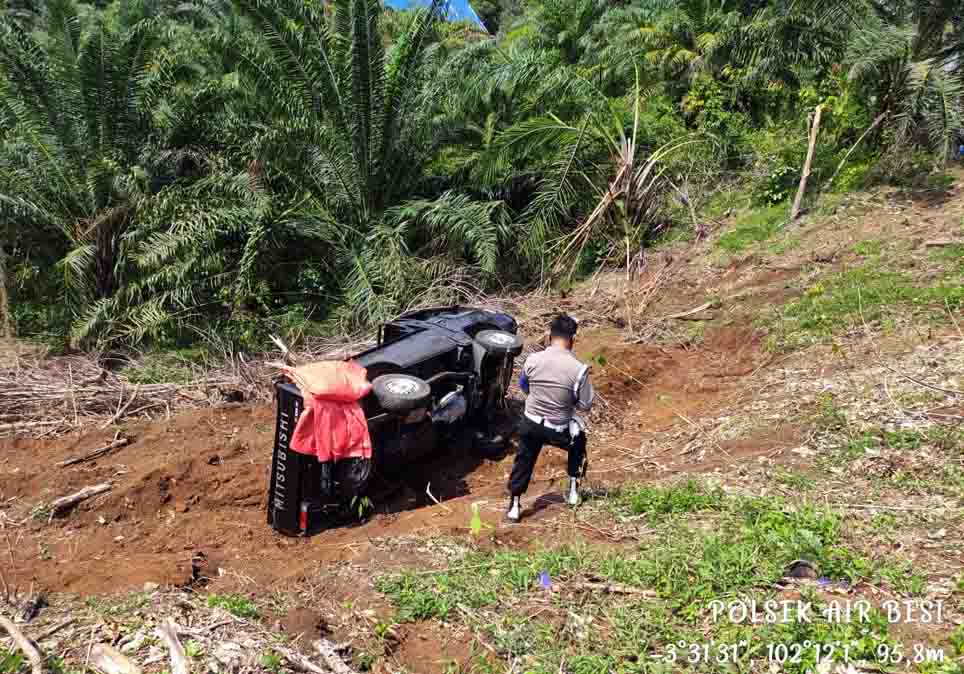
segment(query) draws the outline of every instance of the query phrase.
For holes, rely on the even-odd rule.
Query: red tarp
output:
[[[293,450],[303,454],[317,456],[319,461],[326,462],[349,458],[371,458],[372,446],[365,415],[357,401],[369,393],[372,385],[368,382],[366,369],[353,362],[331,361],[322,361],[295,368],[286,368],[285,371],[298,386],[305,401],[305,408],[297,423],[290,445]]]

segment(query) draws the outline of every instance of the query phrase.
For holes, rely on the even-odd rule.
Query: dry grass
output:
[[[228,356],[220,365],[213,367],[191,364],[189,381],[177,383],[134,383],[122,372],[107,369],[108,361],[99,354],[48,356],[44,350],[7,349],[0,366],[0,436],[38,437],[62,434],[82,428],[103,427],[126,420],[167,417],[180,410],[244,401],[269,401],[272,396],[272,378],[278,371],[269,364],[282,358],[281,352],[269,352],[247,360],[242,354]],[[347,338],[307,341],[293,357],[302,362],[322,359],[343,358],[367,346],[370,342]],[[126,370],[137,366],[137,360],[132,360]]]

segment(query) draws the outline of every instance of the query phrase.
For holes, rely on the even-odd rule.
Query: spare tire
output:
[[[514,356],[518,355],[522,351],[524,344],[522,338],[515,334],[509,332],[496,330],[485,330],[476,334],[475,341],[485,349],[489,353],[501,355],[506,354]]]
[[[420,378],[404,374],[387,374],[377,377],[373,382],[373,391],[382,408],[389,412],[396,413],[406,413],[422,407],[427,407],[431,398],[431,390],[429,385]]]

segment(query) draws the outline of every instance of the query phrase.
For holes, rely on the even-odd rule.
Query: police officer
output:
[[[576,410],[589,411],[595,394],[589,379],[589,366],[582,363],[573,355],[572,351],[578,323],[570,316],[560,315],[550,324],[550,344],[547,349],[529,356],[524,363],[519,386],[526,395],[525,411],[520,430],[520,443],[509,481],[511,499],[506,518],[513,522],[520,522],[522,513],[521,497],[527,490],[536,462],[543,446],[548,444],[567,450],[569,483],[566,502],[574,506],[579,504],[578,480],[585,474],[586,448],[586,434],[581,420],[573,414]]]

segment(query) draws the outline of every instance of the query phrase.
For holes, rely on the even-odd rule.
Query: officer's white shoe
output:
[[[578,480],[575,478],[570,478],[568,492],[566,498],[566,503],[571,506],[578,506],[581,500],[578,488]]]
[[[518,496],[513,496],[510,502],[510,506],[506,514],[506,519],[513,523],[517,523],[521,521],[522,508],[521,507],[521,498]]]

